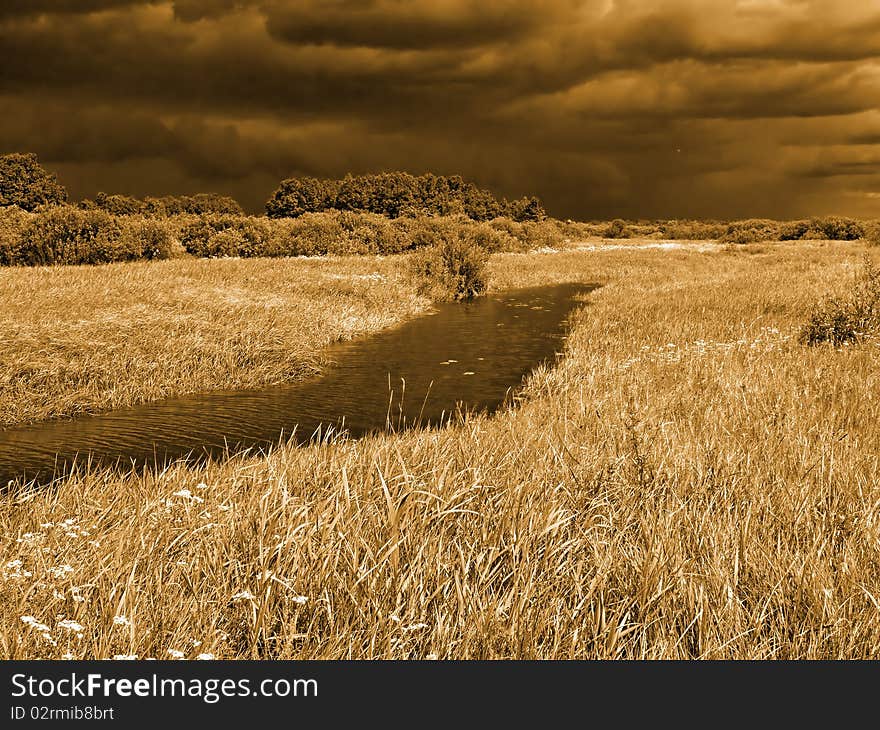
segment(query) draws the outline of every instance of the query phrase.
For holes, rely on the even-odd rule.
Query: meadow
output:
[[[489,418],[475,413],[437,431],[377,435],[357,441],[333,436],[305,448],[283,447],[268,455],[126,476],[104,471],[76,476],[43,490],[6,492],[0,499],[0,654],[5,658],[798,658],[876,658],[880,653],[880,343],[871,338],[843,347],[800,345],[797,334],[818,297],[848,292],[868,250],[862,242],[801,241],[762,245],[656,247],[601,244],[558,253],[495,254],[490,261],[492,289],[574,280],[601,284],[573,317],[564,353],[555,366],[531,374],[516,406]],[[95,327],[119,327],[139,309],[129,292],[156,286],[152,266],[187,295],[166,306],[180,318],[173,329],[164,311],[151,326],[131,328],[130,347],[156,349],[136,356],[120,352],[107,371],[125,367],[142,395],[142,381],[183,383],[179,374],[165,379],[136,365],[164,351],[145,334],[203,344],[218,361],[192,381],[236,385],[236,370],[221,357],[235,337],[252,338],[255,368],[272,339],[269,324],[303,341],[291,368],[311,360],[322,343],[417,312],[425,304],[388,286],[394,259],[163,262],[99,268],[1,271],[5,293],[11,283],[29,296],[13,320],[47,328],[46,305]],[[117,405],[106,393],[126,392],[117,378],[93,403]],[[337,307],[316,325],[308,319],[328,302]],[[30,418],[41,410],[25,397],[17,411]],[[299,287],[317,286],[313,311]],[[345,311],[361,324],[345,331]],[[281,297],[287,304],[273,310],[269,297]],[[53,303],[75,283],[68,302]]]
[[[416,294],[394,261],[372,257],[330,257],[318,259],[184,259],[109,264],[104,266],[0,267],[0,420],[0,428],[47,419],[108,410],[170,396],[210,390],[249,387],[290,382],[321,368],[323,346],[384,328],[425,309],[430,303]]]

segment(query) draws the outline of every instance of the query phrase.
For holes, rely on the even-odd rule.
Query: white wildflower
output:
[[[183,659],[185,656],[184,652],[174,649],[168,649],[167,653],[174,659]]]
[[[249,591],[245,590],[246,591],[241,591],[235,594],[231,597],[231,602],[236,602],[244,600],[253,600],[257,597]]]
[[[199,660],[213,660],[215,659],[215,655],[211,653],[202,653],[198,655],[197,655],[196,659]]]
[[[84,628],[82,625],[75,621],[69,619],[65,619],[58,622],[58,627],[78,634],[83,632]]]
[[[116,615],[113,619],[113,624],[117,626],[126,627],[131,626],[131,621],[124,615]]]
[[[113,656],[113,660],[118,661],[129,661],[138,659],[138,655],[134,654],[117,654]]]
[[[30,627],[38,631],[43,632],[49,632],[50,628],[45,624],[38,621],[34,616],[26,615],[21,617],[21,621]]]

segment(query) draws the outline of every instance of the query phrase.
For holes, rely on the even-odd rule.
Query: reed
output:
[[[818,296],[848,287],[866,249],[861,243],[797,242],[758,249],[617,247],[577,252],[494,256],[490,264],[495,288],[575,279],[600,284],[575,316],[559,364],[531,374],[519,405],[490,418],[474,414],[438,431],[380,435],[356,441],[331,436],[306,448],[283,447],[263,457],[239,456],[196,469],[179,465],[160,473],[79,475],[49,490],[9,493],[0,500],[0,652],[6,658],[64,657],[384,658],[876,658],[880,653],[880,418],[878,343],[870,340],[844,348],[799,345],[797,331]],[[215,285],[229,297],[240,278]]]

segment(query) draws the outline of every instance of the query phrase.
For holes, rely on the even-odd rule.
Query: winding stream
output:
[[[19,479],[46,482],[87,460],[104,465],[138,466],[158,464],[182,457],[198,458],[251,448],[264,448],[292,438],[303,444],[329,428],[348,430],[353,437],[375,431],[437,425],[461,408],[494,412],[538,364],[551,361],[561,348],[567,317],[591,288],[582,284],[564,284],[503,292],[465,304],[442,304],[436,311],[364,339],[333,345],[328,354],[332,363],[321,375],[297,383],[255,390],[219,391],[174,398],[127,409],[62,421],[51,421],[0,431],[0,485]]]

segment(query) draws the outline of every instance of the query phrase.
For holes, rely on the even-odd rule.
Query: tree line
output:
[[[432,216],[462,215],[479,222],[505,217],[519,222],[544,220],[547,216],[541,201],[532,195],[509,201],[456,175],[448,176],[429,174],[417,176],[401,171],[367,175],[347,175],[341,179],[320,179],[313,177],[294,177],[283,180],[264,208],[269,218],[295,218],[305,214],[337,210],[380,214],[390,218],[427,215]],[[0,207],[14,205],[31,212],[44,205],[62,204],[68,202],[68,193],[53,174],[42,167],[34,153],[13,153],[0,156]],[[191,195],[138,198],[100,192],[92,199],[83,200],[76,205],[84,210],[102,210],[115,215],[171,216],[181,214],[245,214],[238,202],[229,197],[211,193]]]
[[[428,174],[417,176],[401,171],[367,175],[347,175],[342,179],[321,179],[313,177],[297,177],[284,180],[266,205],[266,215],[273,218],[297,217],[303,214],[335,210],[374,213],[393,218],[418,215],[444,216],[449,215],[464,215],[476,221],[486,221],[505,216],[516,221],[540,221],[547,217],[541,201],[532,195],[511,201],[496,197],[491,191],[481,188],[457,175],[447,176]]]

